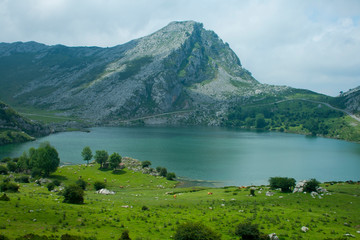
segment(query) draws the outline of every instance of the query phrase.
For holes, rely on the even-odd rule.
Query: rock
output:
[[[272,233],[268,235],[270,240],[279,240],[278,235],[277,237],[276,233]]]
[[[273,192],[269,191],[267,191],[266,194],[266,196],[273,196],[275,194]]]
[[[318,193],[313,191],[313,192],[310,193],[311,197],[314,198],[319,195]]]
[[[347,237],[355,238],[355,235],[354,235],[347,233],[343,235]]]
[[[309,230],[309,228],[305,226],[303,226],[302,228],[301,226],[301,231],[304,232],[310,231]]]
[[[99,190],[95,193],[107,195],[113,195],[116,193],[107,189],[103,189],[105,188]]]

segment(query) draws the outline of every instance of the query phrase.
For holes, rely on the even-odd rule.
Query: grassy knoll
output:
[[[77,165],[60,167],[50,178],[59,180],[66,185],[74,182],[80,177],[89,183],[85,195],[85,203],[81,205],[62,203],[63,197],[53,192],[49,192],[45,186],[40,186],[33,182],[29,183],[20,183],[20,193],[7,193],[11,201],[0,201],[0,233],[12,239],[28,233],[59,237],[66,233],[101,239],[118,239],[124,230],[128,228],[131,239],[171,239],[178,225],[188,221],[200,221],[222,235],[222,239],[239,239],[234,233],[236,225],[249,220],[259,225],[260,231],[267,234],[275,232],[281,239],[341,239],[347,233],[360,237],[356,231],[360,231],[360,217],[358,213],[360,208],[360,185],[343,183],[325,186],[330,191],[331,195],[324,195],[321,199],[312,197],[308,194],[299,193],[295,194],[275,192],[275,196],[266,197],[267,187],[258,187],[255,197],[249,197],[249,189],[240,189],[236,187],[214,188],[174,188],[177,182],[169,181],[164,178],[147,175],[126,169],[120,171],[115,174],[111,171],[100,171],[98,165],[92,166]],[[94,181],[103,181],[106,179],[108,189],[115,191],[116,195],[102,195],[96,194],[93,185]],[[300,230],[302,226],[307,226],[309,231],[304,233]],[[0,175],[1,182],[8,176]],[[214,193],[209,196],[208,192]]]

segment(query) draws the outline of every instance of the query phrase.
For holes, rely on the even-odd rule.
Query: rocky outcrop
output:
[[[50,129],[38,123],[33,122],[30,120],[23,117],[10,107],[4,103],[0,102],[0,145],[12,143],[17,143],[34,140],[34,137],[44,136],[50,133]]]
[[[346,107],[346,109],[350,112],[358,115],[359,117],[360,115],[360,85],[359,87],[352,89],[347,92],[342,94],[341,97],[344,98],[344,103]]]

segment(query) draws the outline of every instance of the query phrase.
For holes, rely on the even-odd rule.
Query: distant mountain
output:
[[[149,124],[169,125],[209,125],[251,128],[316,135],[360,142],[360,124],[355,116],[347,116],[351,112],[359,112],[359,88],[354,89],[335,98],[302,89],[262,84],[252,77],[251,73],[242,67],[240,60],[227,44],[222,41],[214,32],[204,29],[202,24],[192,21],[173,22],[153,34],[111,48],[89,47],[68,47],[61,45],[49,46],[34,42],[0,43],[0,99],[18,109],[24,109],[40,118],[47,117],[48,113],[55,114],[57,118],[68,119],[65,123],[52,124],[51,128],[58,131],[81,128],[81,124],[98,125]]]
[[[16,143],[23,142],[36,139],[33,137],[42,136],[50,133],[49,128],[45,127],[40,124],[32,122],[32,121],[21,116],[14,110],[10,107],[4,103],[0,102],[0,145],[11,143]]]
[[[48,46],[34,42],[0,43],[0,99],[15,106],[29,106],[44,109],[62,111],[64,115],[77,117],[101,124],[111,122],[115,123],[124,120],[145,117],[151,115],[188,110],[196,110],[202,113],[205,117],[226,111],[229,103],[240,100],[246,102],[253,98],[262,98],[268,95],[275,95],[291,89],[287,87],[273,86],[261,84],[253,78],[250,72],[243,68],[239,59],[230,48],[228,44],[223,42],[215,33],[204,29],[201,23],[188,21],[184,22],[173,22],[162,29],[148,36],[112,48],[84,47]]]

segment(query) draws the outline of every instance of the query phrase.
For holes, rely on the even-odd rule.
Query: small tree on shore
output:
[[[150,161],[144,161],[143,160],[142,165],[143,168],[148,167],[152,164],[151,163]]]
[[[109,157],[107,151],[103,150],[97,150],[94,157],[96,162],[99,164],[100,164],[100,168],[103,168],[105,163],[106,163]]]
[[[81,154],[83,158],[84,161],[87,161],[87,165],[88,165],[90,160],[92,159],[93,155],[91,150],[89,146],[85,146],[87,147],[84,147]]]
[[[119,154],[114,152],[114,153],[110,155],[109,160],[110,167],[115,170],[118,166],[119,168],[119,164],[121,163],[122,158]]]
[[[280,177],[271,177],[269,180],[270,185],[271,189],[275,189],[280,188],[282,192],[291,192],[291,187],[292,189],[295,185],[296,181],[294,178]]]
[[[33,149],[32,147],[29,151],[30,159],[30,166],[32,170],[36,169],[43,176],[47,177],[49,176],[51,172],[55,172],[60,163],[60,161],[57,150],[52,146],[48,143],[42,143],[38,149]]]

